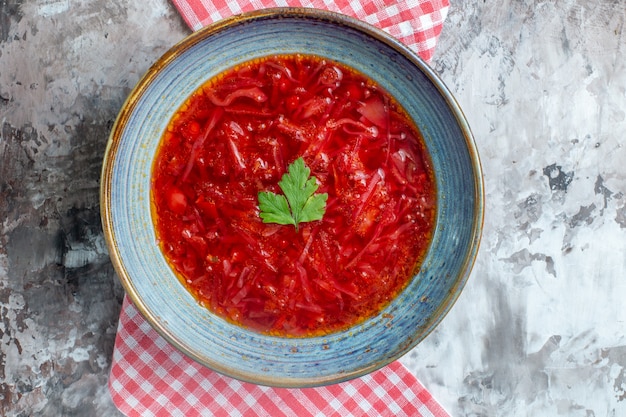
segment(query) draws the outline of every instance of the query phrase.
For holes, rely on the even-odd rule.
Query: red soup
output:
[[[281,55],[247,62],[217,76],[195,92],[175,114],[162,138],[153,167],[152,201],[157,237],[164,255],[185,286],[204,307],[233,322],[263,332],[281,336],[322,335],[347,328],[380,312],[410,282],[429,246],[435,222],[436,192],[430,161],[417,128],[390,95],[362,74],[328,59],[304,55]],[[284,204],[272,208],[288,221],[275,223],[260,203],[262,195],[271,195]]]

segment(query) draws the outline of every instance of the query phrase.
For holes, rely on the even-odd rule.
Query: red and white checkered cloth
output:
[[[416,378],[398,361],[366,376],[342,383],[316,388],[295,389],[273,388],[239,381],[210,370],[183,355],[158,334],[148,323],[130,301],[125,296],[117,334],[109,382],[109,389],[115,404],[121,412],[130,417],[165,416],[170,417],[221,416],[230,417],[234,416],[303,417],[317,416],[324,417],[376,416],[449,417],[446,412]]]
[[[115,404],[121,412],[128,416],[154,417],[235,416],[296,416],[300,417],[317,416],[323,417],[378,416],[449,417],[446,412],[416,378],[398,361],[366,376],[330,386],[301,389],[272,388],[243,382],[224,376],[198,364],[175,349],[151,327],[129,300],[125,296],[118,327],[109,381],[109,390]],[[321,8],[354,16],[386,31],[412,48],[426,61],[430,60],[449,7],[449,0],[341,0],[332,2],[323,0],[171,0],[192,30],[196,30],[217,20],[239,13],[267,7],[288,6]]]
[[[324,9],[355,17],[387,32],[417,52],[425,61],[429,62],[433,55],[436,44],[449,8],[449,0],[339,0],[335,1],[323,0],[171,0],[192,30],[197,30],[209,24],[232,15],[259,9],[271,7],[304,7]]]

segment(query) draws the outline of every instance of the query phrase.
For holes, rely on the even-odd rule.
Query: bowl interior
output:
[[[242,380],[271,386],[302,387],[336,383],[368,373],[397,359],[418,343],[438,324],[457,298],[468,276],[476,254],[482,223],[483,195],[479,160],[469,128],[457,103],[433,71],[408,49],[379,30],[344,16],[319,11],[296,9],[281,9],[256,12],[226,20],[195,33],[170,50],[149,70],[130,95],[113,128],[103,168],[102,195],[103,224],[112,259],[124,287],[133,302],[152,325],[168,340],[193,359],[217,371]],[[420,128],[431,156],[436,175],[438,198],[437,224],[432,243],[421,270],[402,294],[379,315],[349,330],[322,337],[308,338],[279,338],[256,333],[228,323],[199,305],[179,282],[160,252],[152,224],[150,204],[150,182],[154,153],[171,116],[188,97],[208,79],[241,62],[276,53],[307,53],[328,57],[352,67],[373,79],[398,100]]]

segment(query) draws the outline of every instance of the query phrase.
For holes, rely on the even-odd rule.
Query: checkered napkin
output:
[[[325,9],[355,17],[372,25],[384,30],[414,50],[427,62],[431,59],[449,7],[449,0],[339,0],[335,1],[323,0],[171,0],[192,30],[197,30],[215,21],[240,13],[270,7],[305,7]]]
[[[115,404],[121,412],[130,417],[163,416],[174,417],[217,416],[320,417],[380,416],[443,417],[449,416],[425,388],[403,365],[396,361],[385,367],[366,376],[342,383],[316,388],[295,389],[273,388],[243,382],[221,375],[202,366],[180,353],[153,329],[126,296],[123,305],[116,340],[109,383],[109,389]]]
[[[200,365],[176,350],[149,325],[126,296],[122,308],[113,355],[108,388],[115,404],[121,412],[128,416],[179,416],[183,417],[206,416],[296,416],[300,417],[317,416],[324,417],[376,416],[449,417],[445,411],[415,377],[398,361],[366,376],[341,383],[317,388],[291,389],[265,387],[239,381],[222,375]],[[191,29],[196,30],[217,20],[239,13],[267,7],[289,6],[321,8],[353,16],[380,28],[399,39],[415,51],[426,61],[430,60],[449,7],[449,0],[341,0],[332,2],[327,0],[171,0]]]

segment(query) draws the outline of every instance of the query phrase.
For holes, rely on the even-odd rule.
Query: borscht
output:
[[[160,249],[180,280],[200,304],[229,321],[257,331],[283,337],[317,336],[344,330],[379,313],[405,287],[418,270],[431,241],[436,217],[436,187],[430,159],[419,131],[396,100],[368,77],[338,62],[316,56],[294,54],[260,58],[239,65],[212,78],[191,95],[171,119],[158,147],[152,172],[151,195],[154,224]]]

